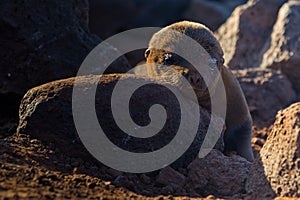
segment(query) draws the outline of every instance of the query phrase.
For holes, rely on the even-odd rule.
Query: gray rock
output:
[[[225,23],[217,30],[216,35],[222,46],[224,51],[225,63],[227,65],[232,69],[244,69],[259,66],[262,59],[261,51],[263,51],[264,45],[272,31],[272,28],[276,20],[278,11],[281,6],[286,0],[250,0],[245,4],[237,7]]]
[[[300,1],[289,1],[282,6],[279,12],[277,20],[274,26],[270,41],[267,45],[269,47],[263,56],[263,60],[261,64],[261,67],[274,69],[282,71],[289,78],[295,88],[299,94],[300,90],[300,67],[299,69],[300,61],[300,35],[299,37],[300,29]]]

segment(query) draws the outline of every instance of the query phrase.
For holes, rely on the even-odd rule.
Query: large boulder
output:
[[[76,81],[78,84],[79,92],[86,95],[95,84],[95,77],[96,79],[97,91],[95,99],[95,105],[99,123],[106,136],[117,146],[128,151],[141,153],[146,152],[151,152],[159,149],[166,145],[174,138],[182,119],[181,110],[175,95],[165,87],[156,85],[156,80],[130,75],[110,74],[112,75],[94,76],[87,76],[79,77]],[[68,79],[52,82],[29,90],[24,97],[21,104],[19,114],[20,119],[18,129],[18,134],[29,134],[34,138],[49,142],[53,142],[64,153],[70,155],[78,156],[84,159],[91,159],[91,158],[81,143],[74,122],[72,110],[72,94],[75,78]],[[150,123],[149,108],[154,104],[159,104],[165,107],[167,115],[167,120],[161,131],[157,134],[147,139],[130,136],[120,129],[116,123],[111,107],[111,97],[114,87],[121,77],[124,80],[136,82],[147,80],[151,83],[139,89],[132,95],[129,106],[132,119],[140,126],[144,126]],[[172,166],[176,167],[187,166],[197,155],[206,134],[207,128],[211,118],[209,113],[204,109],[200,108],[201,121],[195,121],[196,117],[191,114],[195,109],[196,104],[191,101],[186,108],[192,120],[190,121],[188,126],[192,126],[193,120],[198,130],[192,144],[186,152]],[[215,146],[216,149],[222,151],[224,146],[222,134]],[[219,124],[222,119],[216,118],[212,123]],[[168,85],[176,90],[175,86],[167,82],[162,82],[163,84]],[[183,127],[186,134],[191,134],[188,127]],[[85,103],[82,103],[82,112],[86,112]],[[129,120],[125,117],[125,124]]]
[[[269,197],[276,195],[279,196],[300,197],[299,183],[300,179],[300,103],[298,102],[281,111],[279,111],[276,117],[276,121],[268,137],[266,142],[260,152],[260,156],[255,160],[247,186],[248,192],[265,194],[269,194]]]
[[[287,75],[296,90],[300,93],[300,78],[299,80],[300,72],[300,67],[299,69],[300,61],[300,40],[299,36],[300,30],[300,1],[289,1],[282,6],[279,12],[277,20],[274,26],[273,31],[271,36],[271,40],[268,44],[269,48],[268,49],[263,56],[263,60],[260,67],[270,68],[280,70]]]
[[[91,49],[101,42],[99,38],[89,33],[88,26],[88,17],[89,5],[87,0],[79,0],[61,1],[57,0],[42,2],[37,0],[21,1],[16,1],[4,0],[0,2],[0,26],[1,30],[0,35],[0,94],[4,94],[11,93],[23,96],[27,90],[35,86],[54,80],[75,76],[82,62]],[[115,72],[122,72],[126,71],[130,68],[128,62],[122,57],[117,64],[119,68]],[[114,53],[117,51],[108,45],[108,49],[106,53]]]
[[[242,69],[259,66],[262,58],[261,51],[262,51],[267,40],[272,31],[272,28],[276,20],[278,11],[281,6],[286,0],[250,0],[245,4],[237,7],[234,11],[229,19],[217,30],[216,35],[222,46],[224,50],[225,56],[225,64],[229,66],[232,69]]]
[[[255,68],[256,69],[240,70],[232,70],[234,74],[237,78],[244,92],[253,120],[255,125],[260,126],[266,127],[270,125],[274,122],[276,114],[279,110],[284,108],[296,99],[295,93],[289,80],[282,72],[269,69],[265,69]]]

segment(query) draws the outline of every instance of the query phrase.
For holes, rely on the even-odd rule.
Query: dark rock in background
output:
[[[129,29],[148,26],[146,27],[162,27],[166,25],[177,21],[181,19],[182,14],[185,9],[189,4],[190,0],[160,0],[146,1],[128,0],[125,4],[123,0],[98,1],[100,0],[89,0],[90,4],[90,12],[89,25],[91,32],[96,34],[102,38],[105,39],[115,34]]]
[[[89,23],[90,31],[95,34],[104,39],[126,30],[142,27],[162,27],[166,25],[177,21],[181,19],[182,14],[185,9],[189,4],[190,0],[165,0],[143,1],[129,0],[125,3],[121,0],[99,1],[101,0],[89,0],[90,4],[90,8]],[[140,62],[144,60],[144,53],[145,49],[137,50],[127,54],[126,56],[130,63],[130,64],[134,66]]]
[[[42,2],[38,0],[18,1],[4,0],[0,2],[0,54],[1,58],[0,63],[0,94],[13,93],[19,95],[23,95],[28,89],[50,81],[75,76],[83,60],[93,47],[102,41],[99,38],[89,33],[88,28],[88,14],[89,8],[88,1],[84,0],[77,0],[63,1],[55,0],[47,2]],[[126,69],[130,68],[126,60],[122,57],[117,65]],[[119,72],[127,71],[121,68]],[[108,50],[116,51],[112,48]]]
[[[215,30],[228,18],[235,7],[246,2],[246,0],[235,0],[227,1],[223,0],[219,1],[201,0],[163,0],[145,1],[141,2],[136,0],[129,0],[125,3],[121,0],[102,1],[96,0],[89,0],[90,4],[90,9],[89,24],[91,32],[96,34],[104,39],[122,31],[134,28],[143,27],[162,27],[181,20],[191,20],[206,24],[210,29]]]
[[[190,20],[206,24],[210,29],[215,30],[228,18],[235,7],[246,2],[246,0],[217,1],[203,0],[159,0],[145,1],[129,0],[125,3],[121,0],[112,0],[108,1],[94,0],[89,0],[90,4],[90,10],[89,23],[90,31],[95,34],[104,39],[126,30],[142,27],[163,27],[178,21],[185,20]],[[138,50],[125,56],[134,67],[138,63],[144,60],[144,50]]]
[[[231,14],[235,7],[241,4],[243,4],[247,2],[246,0],[233,0],[229,1],[223,0],[219,1],[199,0],[192,0],[183,15],[183,19],[194,21],[196,21],[204,24],[208,27],[213,31],[217,30],[226,20]]]
[[[87,0],[79,0],[61,1],[57,0],[45,1],[33,0],[21,1],[2,0],[0,3],[0,65],[0,126],[0,135],[6,135],[15,132],[18,119],[18,109],[23,95],[31,88],[47,82],[64,78],[76,76],[78,70],[83,60],[92,49],[102,41],[98,37],[89,33],[88,26],[89,5]],[[108,73],[115,72],[126,72],[131,68],[128,62],[124,57],[121,57],[114,62],[106,72]],[[110,53],[116,53],[116,49],[107,44],[107,48],[105,52],[101,52],[103,56]]]

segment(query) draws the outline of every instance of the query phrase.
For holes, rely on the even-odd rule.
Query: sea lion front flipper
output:
[[[227,107],[225,123],[226,121],[226,130],[224,136],[225,147],[225,151],[229,151],[234,150],[240,155],[244,157],[249,161],[253,161],[253,154],[251,145],[252,133],[252,120],[245,97],[239,83],[235,77],[229,69],[223,66],[221,71],[222,75],[222,80],[223,80],[226,92]]]
[[[228,129],[226,130],[224,139],[225,145],[225,152],[231,151],[235,151],[241,156],[245,158],[249,161],[252,162],[254,159],[251,143],[252,133],[252,125],[251,121],[249,121],[245,123],[240,127],[234,129]]]

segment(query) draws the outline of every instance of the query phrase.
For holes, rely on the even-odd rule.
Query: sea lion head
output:
[[[166,77],[172,74],[169,69],[175,70],[185,77],[196,92],[198,97],[200,96],[207,95],[209,87],[214,85],[219,77],[219,73],[214,73],[218,70],[220,70],[224,63],[223,55],[223,51],[219,43],[210,30],[205,26],[198,23],[186,21],[175,23],[162,29],[153,35],[149,43],[149,47],[145,52],[146,61],[149,66],[147,70],[149,75],[153,77]],[[202,58],[207,60],[201,62],[201,66],[194,66],[174,52],[178,52],[187,51],[187,48],[182,48],[182,42],[186,37],[188,36],[202,46],[202,48],[208,53]],[[196,69],[197,67],[201,67],[202,75]],[[199,52],[190,52],[198,56]],[[204,81],[204,76],[206,77],[206,81]]]

